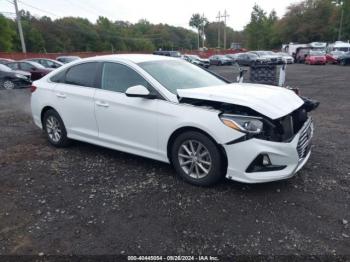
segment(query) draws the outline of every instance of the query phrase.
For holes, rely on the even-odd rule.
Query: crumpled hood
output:
[[[272,119],[277,119],[287,115],[295,110],[304,104],[304,101],[292,91],[285,88],[273,86],[245,83],[232,83],[234,84],[188,89],[178,89],[177,92],[180,98],[189,98],[221,102],[243,106],[248,107]]]

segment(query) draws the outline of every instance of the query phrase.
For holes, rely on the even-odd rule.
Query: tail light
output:
[[[37,87],[33,85],[31,85],[30,87],[30,91],[32,94],[35,90],[36,92]]]

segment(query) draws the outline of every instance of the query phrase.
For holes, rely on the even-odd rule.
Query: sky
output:
[[[41,16],[45,15],[54,19],[66,16],[77,16],[86,18],[93,22],[100,16],[105,16],[112,20],[119,20],[128,21],[134,23],[141,19],[145,19],[152,23],[165,23],[176,26],[181,26],[186,28],[190,28],[188,24],[190,18],[193,13],[198,13],[203,14],[210,21],[215,21],[219,11],[222,13],[226,10],[229,16],[226,24],[236,30],[242,30],[250,19],[250,14],[255,3],[269,13],[273,8],[281,18],[286,11],[286,7],[293,3],[300,2],[295,0],[192,0],[178,0],[174,1],[160,0],[17,0],[19,9],[24,9],[29,11],[34,15]],[[14,7],[11,0],[0,0],[0,13],[14,12]]]

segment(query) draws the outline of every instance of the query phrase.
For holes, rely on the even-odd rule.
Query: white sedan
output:
[[[44,130],[49,142],[56,147],[67,146],[72,139],[86,142],[154,159],[172,164],[180,176],[189,182],[198,185],[211,185],[224,177],[241,182],[256,183],[285,179],[294,175],[307,161],[310,155],[310,142],[313,132],[313,123],[308,115],[309,107],[297,94],[284,88],[253,84],[233,83],[180,59],[153,55],[110,55],[78,60],[63,66],[39,80],[34,82],[32,87],[31,106],[33,118],[36,125]]]

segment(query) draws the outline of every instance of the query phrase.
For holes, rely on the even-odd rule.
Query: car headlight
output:
[[[263,130],[263,122],[261,118],[257,117],[246,116],[240,115],[232,115],[224,114],[220,116],[221,121],[227,126],[238,131],[251,134],[258,134],[262,132]]]

